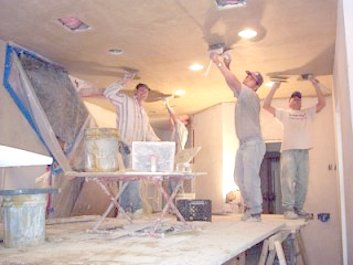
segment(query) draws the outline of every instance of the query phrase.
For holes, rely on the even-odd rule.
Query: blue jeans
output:
[[[261,180],[259,174],[260,167],[266,150],[265,144],[261,138],[255,138],[244,141],[241,141],[238,149],[236,154],[234,176],[235,181],[239,188],[245,204],[244,206],[250,214],[257,214],[262,213],[262,201],[261,184]]]
[[[127,186],[120,196],[119,201],[119,203],[124,210],[128,212],[134,213],[135,211],[140,209],[142,208],[141,199],[139,191],[139,181],[135,180],[137,181],[129,181],[128,185]],[[121,154],[123,159],[124,165],[127,168],[129,168],[131,163],[130,162],[131,158],[129,149],[126,145],[121,148],[119,146],[119,150]],[[125,145],[122,143],[120,143],[120,145]]]
[[[309,167],[309,153],[308,149],[295,149],[291,150],[286,150],[281,153],[281,183],[282,205],[284,211],[288,211],[301,210],[304,204],[307,192],[308,179]]]

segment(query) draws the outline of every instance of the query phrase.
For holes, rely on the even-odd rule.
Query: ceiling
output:
[[[153,89],[165,94],[172,94],[178,89],[186,89],[186,95],[171,100],[171,104],[178,114],[192,114],[222,102],[232,102],[234,99],[217,68],[212,65],[207,74],[209,62],[208,51],[210,45],[222,43],[231,50],[233,61],[231,66],[234,73],[242,80],[245,76],[245,70],[262,71],[266,82],[270,80],[270,76],[277,75],[288,78],[275,97],[287,97],[294,90],[301,90],[306,97],[315,95],[314,90],[308,81],[301,81],[297,79],[303,73],[313,73],[326,87],[331,87],[336,29],[336,10],[337,0],[248,0],[243,7],[221,9],[217,7],[215,0],[99,0],[33,0],[29,1],[17,0],[0,0],[0,39],[13,42],[64,66],[71,75],[91,83],[94,87],[103,88],[122,77],[127,67],[139,70],[138,78],[130,82],[126,89],[132,90],[138,82],[146,83]],[[59,17],[75,16],[90,26],[90,30],[79,32],[72,32],[65,28],[57,21]],[[150,117],[164,117],[168,114],[160,101],[145,104]],[[83,99],[113,111],[112,105],[101,96],[90,96]],[[253,40],[242,39],[236,34],[247,26],[257,30],[258,34]],[[205,65],[201,72],[193,72],[188,69],[189,65],[196,62]],[[122,49],[124,53],[116,57],[107,51],[112,48]],[[264,84],[258,91],[261,99],[267,95],[268,89]],[[330,95],[330,88],[324,91]]]

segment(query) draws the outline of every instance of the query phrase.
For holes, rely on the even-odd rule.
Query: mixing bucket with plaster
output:
[[[89,128],[85,130],[85,171],[114,171],[118,170],[119,135],[118,130],[114,128]]]
[[[28,189],[6,190],[0,190],[0,196],[3,196],[2,206],[3,214],[3,224],[4,230],[3,235],[4,247],[21,247],[37,245],[43,243],[45,239],[45,213],[47,201],[47,193],[52,193],[57,192],[57,189],[47,188],[49,189]]]

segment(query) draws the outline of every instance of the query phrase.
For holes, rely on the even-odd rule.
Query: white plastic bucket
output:
[[[118,159],[117,155],[119,151],[119,134],[117,129],[113,128],[89,128],[85,130],[85,171],[114,171],[118,170]]]
[[[10,196],[4,196],[2,206],[3,204],[4,232],[4,247],[20,247],[36,245],[43,243],[45,239],[45,210],[47,202],[47,194],[30,194]]]

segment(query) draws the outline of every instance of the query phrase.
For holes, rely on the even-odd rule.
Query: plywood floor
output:
[[[277,215],[263,215],[263,222],[257,223],[240,222],[240,215],[235,214],[224,216],[213,216],[212,222],[191,222],[192,230],[180,232],[180,222],[176,222],[174,216],[167,219],[166,228],[171,228],[175,231],[165,233],[165,237],[137,236],[130,236],[129,232],[143,227],[152,222],[152,219],[146,218],[139,220],[133,225],[127,224],[126,220],[116,219],[106,220],[103,227],[106,231],[99,233],[89,233],[88,230],[92,227],[98,216],[85,216],[53,220],[49,220],[52,224],[46,224],[46,239],[44,243],[38,246],[15,248],[5,248],[3,243],[0,244],[0,264],[34,264],[38,265],[47,264],[93,264],[97,265],[118,264],[125,265],[146,264],[166,264],[170,265],[177,264],[198,264],[209,265],[222,264],[273,234],[288,225],[282,217]],[[2,238],[3,228],[1,228],[0,238]]]

